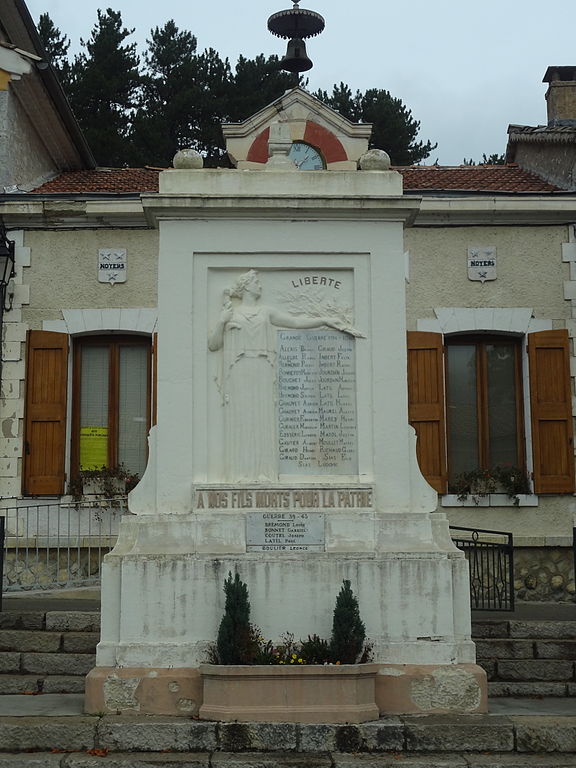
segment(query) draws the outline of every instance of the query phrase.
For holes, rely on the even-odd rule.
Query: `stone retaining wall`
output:
[[[532,602],[574,602],[576,590],[575,586],[574,553],[573,549],[569,547],[514,547],[514,587],[517,600]]]

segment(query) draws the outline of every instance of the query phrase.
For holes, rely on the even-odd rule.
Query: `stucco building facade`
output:
[[[501,166],[400,168],[405,198],[415,211],[405,231],[410,418],[418,434],[421,467],[453,525],[513,532],[517,551],[516,592],[523,599],[574,600],[573,534],[575,523],[573,438],[576,314],[576,201],[571,168],[576,118],[574,68],[550,68],[551,90],[562,90],[561,106],[554,107],[546,129],[510,126],[509,163]],[[0,216],[15,247],[16,275],[9,288],[13,308],[4,315],[0,450],[0,496],[5,499],[50,499],[68,495],[71,481],[83,467],[122,463],[141,475],[146,463],[146,435],[155,418],[157,270],[159,238],[145,201],[158,192],[159,169],[97,169],[33,34],[24,4],[13,0],[0,13],[4,39],[0,43],[0,170]],[[368,144],[367,126],[354,126],[297,88],[242,124],[224,128],[231,156],[240,174],[265,172],[273,143],[314,147],[325,174],[355,169]],[[457,479],[463,472],[506,465],[526,472],[529,492],[508,497],[499,485],[486,492],[462,494]],[[42,128],[30,120],[30,102],[48,117]],[[288,131],[277,137],[271,127],[280,115]],[[552,146],[560,147],[560,160],[549,158]]]

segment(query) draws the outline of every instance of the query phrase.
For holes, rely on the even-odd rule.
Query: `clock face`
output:
[[[323,159],[319,151],[310,145],[304,142],[294,142],[291,148],[288,156],[294,161],[298,169],[303,170],[324,170],[325,167]]]

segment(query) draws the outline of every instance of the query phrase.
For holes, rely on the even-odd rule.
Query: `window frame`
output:
[[[516,427],[517,466],[526,470],[527,451],[526,446],[525,412],[523,377],[523,337],[504,334],[475,334],[444,335],[444,353],[445,401],[447,406],[449,401],[450,383],[448,372],[448,348],[452,346],[474,345],[476,349],[476,401],[478,424],[478,446],[479,467],[469,467],[469,470],[480,469],[489,470],[496,465],[490,461],[489,434],[488,373],[486,346],[492,344],[506,344],[514,347]],[[448,484],[454,479],[451,472],[450,415],[448,407],[446,407],[445,423]]]
[[[113,467],[118,466],[118,440],[119,386],[120,382],[119,371],[119,352],[122,345],[139,345],[147,348],[146,375],[147,388],[146,399],[146,433],[150,430],[152,419],[152,340],[150,336],[137,334],[96,334],[98,335],[80,336],[72,338],[73,349],[71,433],[70,446],[70,470],[71,478],[77,477],[80,470],[80,416],[81,394],[81,361],[82,349],[89,346],[109,347],[108,398],[108,428],[109,432],[108,451],[108,466]]]

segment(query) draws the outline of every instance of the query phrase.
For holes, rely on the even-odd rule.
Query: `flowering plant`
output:
[[[296,641],[293,633],[285,632],[277,643],[265,639],[258,628],[249,622],[250,606],[247,587],[240,579],[239,575],[230,573],[223,586],[226,596],[225,612],[221,622],[216,645],[209,649],[209,662],[215,664],[301,665],[312,664],[344,664],[365,663],[370,661],[372,645],[365,643],[365,629],[359,615],[358,602],[352,592],[349,581],[345,580],[336,601],[331,640],[327,641],[314,634],[303,641]]]
[[[459,501],[465,501],[470,495],[477,505],[480,499],[488,494],[500,492],[506,493],[513,501],[515,506],[519,505],[519,494],[526,494],[531,492],[530,480],[525,469],[511,464],[501,464],[489,469],[476,469],[460,473],[451,484],[451,490],[456,493]]]

